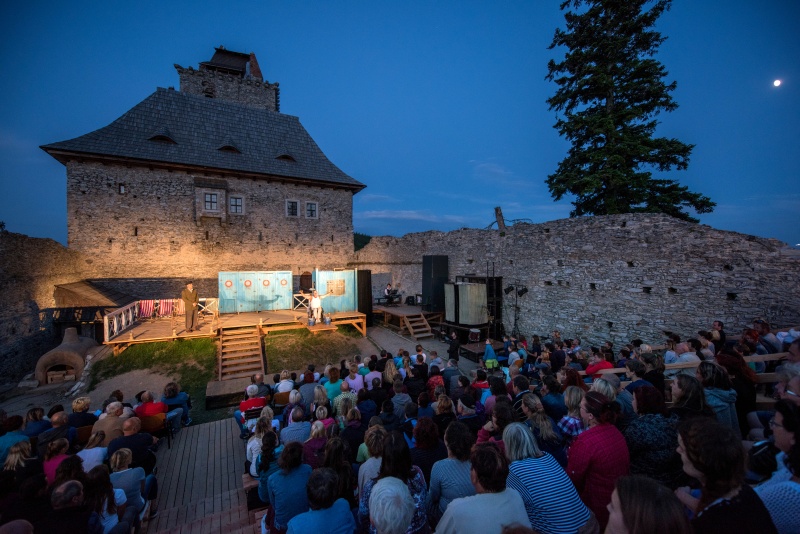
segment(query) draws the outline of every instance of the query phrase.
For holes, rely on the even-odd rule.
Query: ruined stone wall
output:
[[[185,68],[175,65],[180,81],[180,91],[184,93],[210,97],[274,111],[279,111],[279,83],[271,83],[253,78],[243,79],[227,74],[204,70],[196,70],[191,67]]]
[[[371,269],[373,273],[391,273],[393,283],[406,295],[421,292],[422,255],[448,255],[450,280],[463,274],[489,275],[502,276],[505,286],[518,280],[530,290],[520,301],[520,331],[525,335],[546,334],[557,328],[567,337],[577,336],[594,345],[610,338],[616,345],[637,337],[659,345],[663,340],[663,329],[678,332],[687,337],[710,327],[712,320],[724,320],[728,332],[737,332],[755,317],[763,317],[780,326],[800,324],[800,259],[788,254],[781,242],[688,223],[663,215],[631,214],[614,216],[575,218],[536,224],[516,224],[505,231],[465,229],[449,232],[424,232],[401,237],[373,237],[367,246],[356,253],[353,267]],[[513,327],[513,295],[504,297],[504,316],[507,332]]]
[[[297,273],[317,267],[325,269],[346,266],[353,253],[352,193],[348,191],[259,180],[230,177],[214,179],[188,172],[74,161],[67,164],[67,202],[69,247],[85,253],[104,266],[102,278],[175,278],[216,279],[218,271],[287,270]],[[203,192],[217,192],[219,212],[204,212]],[[243,199],[243,214],[230,213],[228,199],[235,196]],[[287,217],[286,200],[297,200],[300,205],[300,217]],[[305,217],[305,201],[318,204],[318,218]]]
[[[53,326],[54,289],[57,284],[70,283],[96,276],[96,264],[79,252],[67,249],[51,239],[32,238],[24,235],[0,231],[0,293],[4,303],[0,308],[0,382],[13,381],[32,371],[39,356],[61,343]]]

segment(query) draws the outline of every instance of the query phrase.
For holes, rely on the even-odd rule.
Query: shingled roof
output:
[[[337,168],[323,153],[302,125],[297,117],[220,100],[182,93],[171,89],[159,89],[106,127],[73,139],[41,146],[50,155],[63,162],[74,156],[98,156],[104,159],[120,159],[131,162],[170,164],[268,177],[282,177],[331,185],[359,191],[366,186]]]

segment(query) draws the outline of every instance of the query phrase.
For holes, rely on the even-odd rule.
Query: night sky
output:
[[[281,112],[297,116],[333,163],[368,187],[354,198],[354,230],[372,235],[396,235],[433,229],[484,228],[494,221],[493,208],[500,205],[507,220],[547,221],[569,216],[570,201],[553,202],[544,182],[567,152],[567,144],[554,129],[555,115],[544,102],[557,88],[545,80],[547,60],[561,58],[564,50],[548,50],[555,28],[564,26],[558,0],[503,2],[444,1],[208,2],[203,1],[77,2],[5,1],[0,6],[0,95],[0,219],[9,231],[66,242],[66,170],[38,146],[76,137],[107,125],[160,87],[179,86],[173,63],[192,68],[211,58],[215,46],[256,54],[266,81],[280,83]],[[715,213],[699,216],[703,225],[800,244],[800,91],[799,1],[793,0],[676,0],[657,27],[668,38],[657,57],[679,85],[673,96],[680,108],[662,116],[657,134],[696,144],[688,170],[665,175],[718,202]]]

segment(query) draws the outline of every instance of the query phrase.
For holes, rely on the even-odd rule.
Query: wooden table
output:
[[[479,358],[482,358],[485,350],[486,343],[484,342],[471,343],[462,345],[460,347],[460,354],[472,361],[476,363]],[[499,341],[492,342],[492,346],[496,352],[503,349],[503,343]]]

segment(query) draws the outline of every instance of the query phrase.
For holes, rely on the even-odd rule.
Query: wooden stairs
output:
[[[265,366],[259,327],[229,328],[222,329],[220,333],[220,342],[218,350],[218,369],[219,381],[248,377],[257,372],[265,373]]]
[[[265,511],[247,511],[247,498],[242,489],[236,489],[194,502],[165,510],[161,510],[157,517],[149,520],[146,529],[147,534],[174,534],[178,533],[187,534],[261,534],[259,519]]]
[[[434,337],[431,327],[424,315],[420,313],[417,315],[406,315],[402,317],[402,321],[400,333],[406,333],[416,340],[429,337]]]

